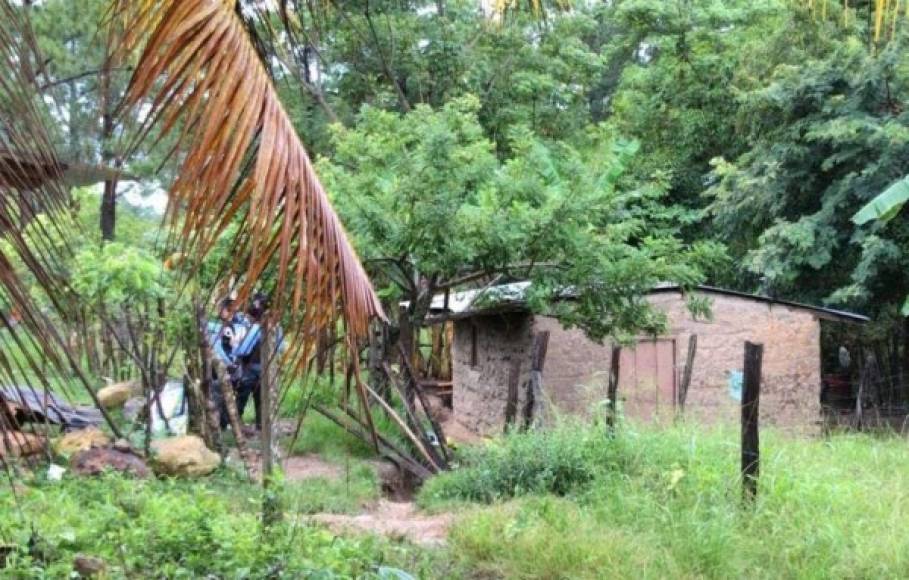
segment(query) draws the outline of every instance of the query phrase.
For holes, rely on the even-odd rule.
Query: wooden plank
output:
[[[692,334],[689,339],[685,366],[683,372],[682,378],[679,389],[678,400],[679,410],[684,411],[688,391],[692,376],[693,368],[697,347],[698,335]]]
[[[545,407],[542,389],[542,378],[550,335],[548,330],[534,334],[531,353],[531,367],[530,378],[527,384],[527,401],[525,407],[524,428],[541,424],[544,420]]]
[[[617,414],[617,395],[620,372],[621,346],[613,346],[611,354],[610,372],[607,390],[608,408],[607,424],[611,427],[615,425]]]
[[[741,411],[741,468],[743,488],[743,495],[747,501],[757,496],[758,481],[760,464],[759,447],[759,408],[761,373],[763,350],[763,345],[746,342],[745,347],[743,389]]]
[[[512,362],[509,374],[508,383],[508,390],[505,411],[505,432],[507,432],[513,427],[517,414],[521,365],[521,361],[519,357],[515,357]]]

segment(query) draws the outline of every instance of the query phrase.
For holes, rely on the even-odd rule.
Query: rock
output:
[[[62,455],[70,456],[80,451],[91,449],[93,447],[103,447],[110,444],[110,440],[108,436],[99,429],[93,427],[70,432],[66,434],[56,443],[55,448],[57,452]]]
[[[214,471],[220,464],[221,459],[219,455],[209,450],[205,445],[202,439],[194,434],[166,439],[152,442],[152,448],[156,455],[153,466],[156,472],[163,475],[190,477],[195,477],[207,475]]]
[[[138,456],[130,451],[123,451],[112,447],[96,448],[78,452],[73,458],[71,462],[73,473],[85,476],[96,476],[108,471],[114,471],[140,478],[147,478],[151,476],[151,472],[143,460]]]
[[[46,440],[44,437],[30,433],[26,433],[19,431],[10,431],[5,434],[0,435],[0,458],[15,457],[27,457],[41,452],[45,446]]]
[[[134,453],[132,446],[128,440],[122,438],[116,440],[112,445],[113,449],[124,452],[130,453]]]
[[[145,411],[146,401],[144,397],[139,396],[130,398],[123,404],[123,414],[125,419],[129,421],[134,421]]]
[[[124,405],[128,399],[134,395],[137,390],[137,385],[133,382],[125,382],[107,386],[99,390],[96,394],[102,406],[108,409],[117,408]]]
[[[80,554],[75,557],[73,567],[75,572],[82,578],[89,578],[102,577],[106,572],[106,563],[100,558]]]

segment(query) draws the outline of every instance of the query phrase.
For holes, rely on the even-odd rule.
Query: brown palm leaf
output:
[[[72,259],[72,238],[75,224],[72,219],[67,174],[69,168],[57,159],[35,84],[36,71],[42,62],[22,7],[0,0],[0,240],[3,244],[0,248],[0,386],[30,389],[37,383],[47,391],[61,391],[70,398],[69,384],[77,383],[94,398],[94,391],[76,356],[59,329],[59,324],[74,308],[76,297],[60,274],[62,266]],[[0,436],[17,426],[0,420]],[[35,281],[30,285],[23,280],[19,269],[30,274]],[[120,432],[103,409],[115,435]],[[46,305],[39,304],[34,294],[42,294]]]
[[[278,273],[273,310],[289,312],[289,343],[286,366],[302,372],[319,336],[341,323],[346,327],[350,357],[367,331],[370,320],[384,317],[380,303],[315,172],[241,19],[234,10],[234,3],[221,0],[118,0],[111,19],[122,32],[122,48],[141,52],[125,99],[128,107],[150,102],[140,135],[147,136],[156,126],[162,135],[176,134],[181,159],[179,176],[172,185],[168,216],[176,249],[193,259],[183,263],[190,274],[231,223],[240,223],[240,235],[236,237],[234,273],[240,281],[237,290],[241,300],[249,295],[268,267]]]
[[[383,316],[381,306],[313,168],[309,158],[231,1],[209,0],[164,1],[120,0],[116,15],[126,31],[123,47],[143,47],[126,99],[130,106],[151,98],[143,135],[157,122],[164,133],[180,130],[179,149],[185,152],[179,176],[171,188],[171,222],[182,228],[180,238],[185,250],[202,258],[231,221],[243,213],[248,241],[244,284],[239,294],[247,294],[273,258],[277,259],[279,299],[288,298],[294,314],[305,304],[307,328],[325,327],[341,316],[352,334],[363,337],[369,319]]]

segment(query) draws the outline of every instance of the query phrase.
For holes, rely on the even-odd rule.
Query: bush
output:
[[[420,502],[426,504],[455,500],[489,502],[532,493],[548,493],[564,495],[587,485],[605,471],[618,468],[621,455],[618,442],[603,430],[574,424],[565,424],[551,431],[515,432],[482,448],[469,448],[465,451],[462,468],[429,481],[422,490]]]

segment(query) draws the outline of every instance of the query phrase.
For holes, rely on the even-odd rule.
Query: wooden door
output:
[[[623,348],[621,352],[618,400],[622,402],[625,416],[633,420],[645,422],[663,422],[671,418],[675,412],[676,398],[675,341],[671,339],[640,340],[634,348]]]

